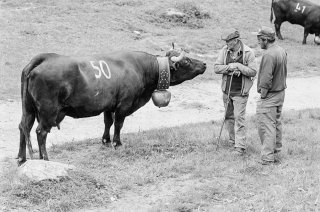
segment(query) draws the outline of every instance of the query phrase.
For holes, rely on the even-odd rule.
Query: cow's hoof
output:
[[[112,142],[108,142],[104,144],[106,147],[110,148],[114,148],[114,144],[113,146]]]
[[[114,143],[114,148],[116,149],[122,146],[122,143],[120,142],[116,142],[118,143]]]
[[[17,161],[18,166],[20,166],[27,161],[26,160],[26,159],[21,158],[19,157]]]
[[[110,146],[111,142],[110,138],[109,140],[103,138],[102,140],[102,144],[108,146]]]
[[[277,35],[277,36],[279,40],[284,40],[282,36],[281,35]]]

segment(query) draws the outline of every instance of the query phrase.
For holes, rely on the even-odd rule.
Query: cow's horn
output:
[[[176,62],[181,61],[179,60],[183,60],[182,59],[185,55],[185,51],[182,51],[178,57],[175,56],[171,57],[171,61]]]
[[[175,50],[174,49],[174,42],[172,42],[172,46],[169,51]]]

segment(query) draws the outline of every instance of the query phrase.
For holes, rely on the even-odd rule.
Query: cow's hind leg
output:
[[[39,124],[36,130],[37,136],[38,145],[39,149],[39,158],[41,159],[48,160],[48,156],[46,150],[46,140],[48,132],[50,132],[51,126],[49,129],[45,130],[44,131],[43,127]],[[65,117],[65,113],[64,112],[60,112],[57,116],[55,123],[54,123],[56,127],[60,130],[60,124],[64,118]]]
[[[121,146],[122,144],[120,140],[120,132],[123,126],[124,120],[125,120],[125,116],[123,115],[118,114],[120,113],[116,113],[115,116],[114,131],[114,135],[113,140],[114,146],[115,148]]]
[[[37,138],[39,149],[39,151],[40,159],[49,160],[46,148],[46,143],[47,135],[50,131],[53,126],[57,126],[57,122],[62,120],[64,116],[63,113],[61,116],[59,115],[57,109],[56,111],[57,105],[56,107],[46,108],[40,108],[39,111],[39,124],[36,130]]]
[[[29,139],[31,145],[30,136],[30,132],[34,123],[35,119],[35,114],[33,113],[26,113],[28,114],[23,114],[22,117],[21,121],[19,125],[20,135],[20,142],[18,156],[18,164],[20,165],[26,161],[26,140]],[[30,154],[32,154],[31,150],[32,152],[32,146],[30,146],[29,153]],[[29,156],[32,157],[32,155]]]
[[[46,143],[47,135],[50,130],[51,129],[44,129],[42,125],[40,124],[39,124],[36,130],[38,143],[39,149],[39,153],[40,159],[49,160],[48,157],[48,155],[46,149]]]
[[[281,34],[280,27],[281,29],[281,24],[284,22],[280,19],[276,19],[274,22],[275,27],[276,35],[280,40],[283,40],[283,38]]]
[[[113,121],[112,113],[110,112],[104,112],[104,117],[105,129],[102,139],[102,143],[105,145],[110,146],[111,144],[110,133],[110,129],[112,125],[114,120]]]

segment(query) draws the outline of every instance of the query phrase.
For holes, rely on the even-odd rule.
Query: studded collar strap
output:
[[[157,57],[158,62],[159,66],[159,77],[158,81],[157,90],[164,90],[169,88],[170,82],[170,71],[168,57]]]

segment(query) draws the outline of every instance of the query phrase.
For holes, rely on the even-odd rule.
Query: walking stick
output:
[[[234,73],[234,71],[231,76],[228,90],[227,97],[226,106],[224,115],[222,124],[220,130],[219,136],[217,142],[216,151],[217,151],[220,145],[220,141],[221,135],[225,121],[228,107],[229,103],[230,99],[229,101],[231,86],[233,77]]]

